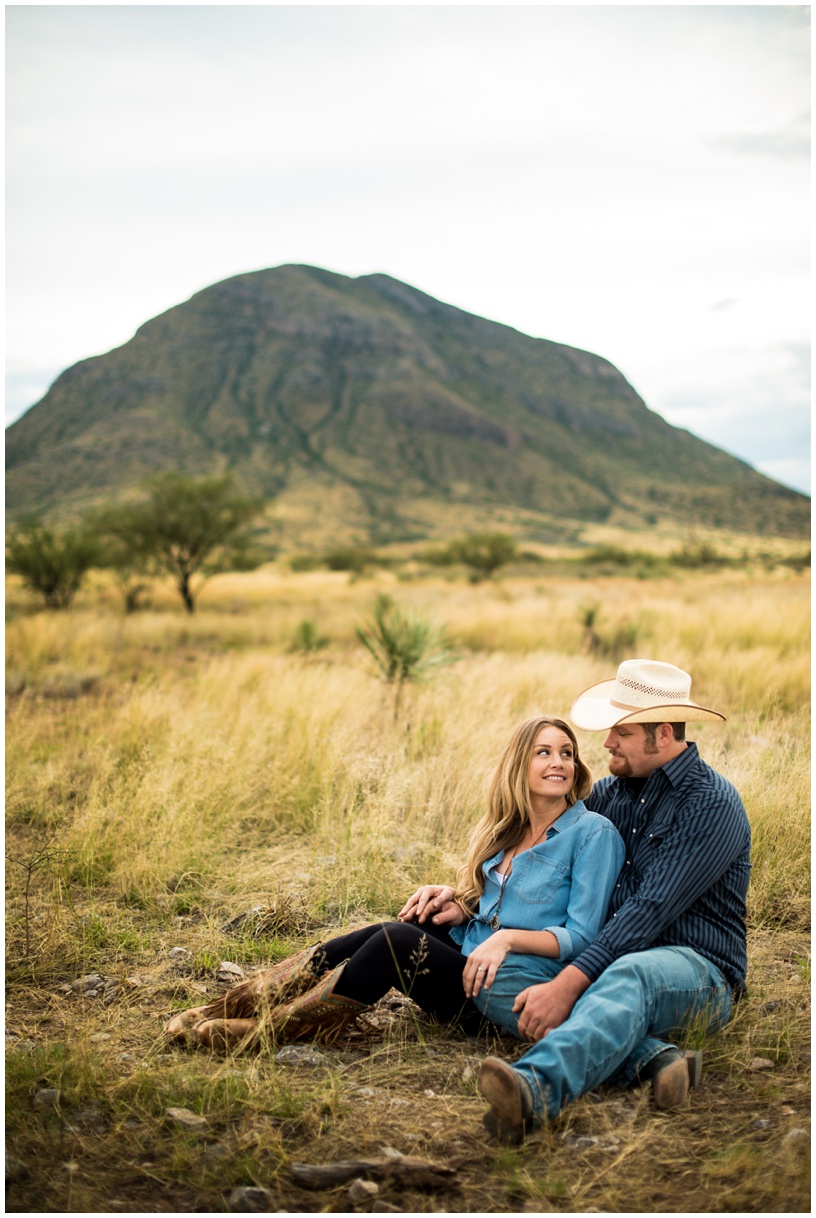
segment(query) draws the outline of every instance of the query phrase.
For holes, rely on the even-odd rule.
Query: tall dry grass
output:
[[[12,580],[7,588],[7,950],[10,1028],[35,1047],[8,1058],[9,1149],[30,1165],[15,1208],[94,1212],[121,1196],[127,1209],[223,1209],[232,1184],[266,1182],[282,1210],[348,1207],[344,1197],[299,1199],[286,1179],[289,1158],[321,1162],[390,1144],[460,1163],[464,1190],[458,1198],[414,1194],[399,1207],[437,1213],[453,1204],[470,1212],[517,1210],[679,1212],[796,1210],[807,1188],[801,1138],[806,1084],[810,810],[809,583],[797,574],[710,574],[668,579],[505,580],[473,586],[453,579],[282,572],[272,569],[212,580],[194,617],[183,614],[169,586],[155,590],[152,608],[126,618],[113,589],[101,581],[83,592],[69,614],[35,612]],[[736,784],[754,830],[750,896],[750,992],[726,1035],[706,1043],[707,1085],[693,1106],[668,1121],[654,1116],[646,1093],[587,1096],[523,1152],[485,1146],[473,1079],[480,1050],[416,1023],[400,1024],[357,1057],[340,1054],[327,1072],[295,1076],[271,1059],[244,1062],[168,1056],[158,1029],[167,1010],[200,1002],[224,953],[248,967],[334,927],[392,915],[416,883],[453,877],[483,804],[490,771],[514,724],[536,711],[567,714],[577,691],[615,671],[622,636],[637,654],[669,660],[693,673],[692,696],[727,713],[726,724],[700,724],[692,733],[706,759]],[[355,635],[355,625],[381,591],[446,625],[459,659],[431,682],[409,688],[398,720]],[[260,903],[284,912],[266,939],[224,938],[223,921]],[[60,996],[59,985],[96,971],[117,982],[115,1003]],[[208,1116],[207,1144],[164,1123],[166,1108],[181,1104]],[[581,733],[582,750],[594,773],[607,772],[601,735]],[[327,643],[309,655],[292,649],[306,618]],[[39,1113],[32,1099],[45,1084],[60,1090],[62,1110]],[[180,941],[193,953],[189,969],[171,967],[167,952]],[[755,1056],[772,1059],[776,1071],[748,1072]],[[597,606],[592,646],[585,627],[587,605]],[[428,1122],[428,1091],[443,1116]],[[98,1124],[86,1135],[80,1123],[88,1111]]]
[[[112,608],[87,605],[70,614],[18,614],[7,627],[7,659],[13,698],[7,725],[8,807],[12,826],[55,827],[60,843],[73,854],[73,882],[148,896],[185,873],[230,902],[250,899],[276,883],[313,891],[320,904],[331,887],[346,904],[371,912],[415,882],[453,873],[483,802],[486,779],[509,730],[522,717],[543,710],[566,714],[577,691],[613,671],[617,661],[584,654],[581,607],[594,597],[600,630],[635,629],[634,653],[667,659],[693,672],[693,696],[728,713],[725,726],[701,725],[697,733],[703,755],[735,782],[745,798],[755,836],[752,908],[759,921],[806,901],[809,788],[808,584],[803,578],[709,576],[651,583],[634,580],[468,584],[437,580],[398,584],[391,575],[355,582],[336,574],[278,575],[268,572],[213,581],[207,606],[194,618],[162,609],[126,617]],[[432,683],[413,687],[400,722],[391,722],[384,694],[354,637],[354,624],[383,586],[408,606],[445,622],[459,661]],[[316,620],[329,645],[312,657],[287,649],[304,613]],[[588,735],[583,746],[595,773],[606,772],[601,737]]]

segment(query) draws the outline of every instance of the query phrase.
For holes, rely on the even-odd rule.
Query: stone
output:
[[[243,1186],[232,1189],[228,1198],[229,1209],[235,1212],[269,1212],[272,1201],[272,1194],[264,1188],[255,1186]]]
[[[577,1135],[568,1133],[562,1136],[564,1143],[580,1150],[596,1148],[606,1151],[616,1151],[622,1142],[616,1135],[603,1136],[595,1135]]]
[[[278,1064],[292,1067],[303,1066],[316,1067],[327,1063],[326,1055],[308,1047],[295,1045],[287,1045],[277,1052],[274,1059]]]
[[[756,1057],[752,1059],[747,1068],[750,1071],[759,1071],[773,1069],[775,1064],[774,1062],[769,1059],[762,1057]]]
[[[60,1093],[58,1089],[54,1088],[45,1088],[38,1091],[34,1097],[34,1102],[35,1106],[43,1110],[47,1110],[55,1108],[58,1104],[60,1099]]]
[[[71,1123],[66,1125],[68,1130],[75,1133],[93,1131],[102,1131],[107,1124],[107,1118],[100,1110],[93,1108],[87,1108],[79,1111],[72,1118]]]
[[[26,1055],[34,1051],[35,1047],[35,1043],[28,1039],[21,1039],[14,1037],[7,1037],[7,1048],[10,1053],[17,1055]]]
[[[167,1120],[172,1124],[176,1124],[188,1129],[203,1129],[208,1128],[208,1123],[206,1119],[188,1109],[181,1107],[172,1107],[167,1109],[166,1114]]]
[[[224,1144],[216,1142],[205,1145],[204,1149],[204,1153],[207,1158],[218,1159],[227,1159],[231,1157],[231,1152]]]
[[[376,1182],[362,1178],[358,1178],[353,1181],[348,1190],[347,1194],[350,1202],[354,1205],[361,1205],[371,1200],[379,1194],[380,1190],[379,1186]]]
[[[76,992],[81,992],[88,993],[100,989],[104,984],[104,979],[101,975],[95,974],[89,974],[74,982],[71,988]]]
[[[175,961],[184,962],[191,958],[191,953],[179,945],[169,950],[168,954],[168,958]]]
[[[218,981],[235,983],[244,979],[246,975],[243,969],[238,965],[232,962],[226,961],[222,961],[218,966],[216,976]]]
[[[800,1148],[809,1148],[810,1142],[810,1134],[805,1128],[796,1127],[788,1131],[782,1139],[782,1146]]]
[[[100,1032],[90,1036],[90,1041],[93,1043],[101,1043],[112,1039],[112,1034],[104,1032]]]

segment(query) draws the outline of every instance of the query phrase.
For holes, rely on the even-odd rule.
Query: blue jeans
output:
[[[717,967],[688,947],[658,947],[620,957],[612,963],[578,1000],[567,1020],[530,1048],[512,1067],[530,1084],[538,1120],[556,1116],[566,1104],[609,1079],[626,1086],[632,1083],[653,1058],[670,1046],[664,1039],[705,1012],[709,1029],[724,1027],[730,1016],[733,1001],[730,987]],[[556,962],[537,960],[532,970],[523,964],[525,957],[507,957],[485,999],[480,994],[479,1007],[506,1030],[518,1036],[518,1016],[511,1012],[515,996],[527,986],[551,979],[564,967]]]

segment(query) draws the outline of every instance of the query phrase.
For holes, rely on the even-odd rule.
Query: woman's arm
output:
[[[566,962],[587,946],[598,933],[605,919],[610,895],[624,859],[624,844],[614,826],[603,818],[594,816],[583,825],[588,834],[570,859],[569,886],[564,914],[545,905],[528,907],[540,911],[537,915],[545,925],[535,930],[501,928],[470,952],[463,976],[463,984],[467,995],[474,998],[482,988],[489,989],[508,952],[548,957]],[[528,883],[536,874],[534,870],[524,872],[524,882]]]
[[[593,817],[592,831],[573,859],[571,869],[571,881],[566,914],[564,921],[547,927],[559,941],[559,949],[555,957],[565,962],[572,960],[592,943],[600,932],[605,922],[610,897],[625,860],[625,848],[619,833],[608,820]]]
[[[504,928],[497,931],[470,953],[463,974],[463,983],[466,995],[472,998],[478,994],[482,988],[490,988],[497,972],[508,952],[558,958],[560,951],[558,939],[549,931],[532,931]]]

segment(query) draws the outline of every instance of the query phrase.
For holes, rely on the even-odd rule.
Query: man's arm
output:
[[[578,999],[591,984],[590,978],[575,965],[569,964],[551,981],[528,987],[517,996],[513,1008],[513,1012],[519,1012],[518,1029],[523,1038],[533,1041],[539,1040],[567,1019]]]
[[[640,873],[636,890],[610,917],[595,941],[576,961],[593,981],[619,956],[649,948],[679,918],[721,880],[730,867],[748,854],[750,847],[750,831],[742,803],[733,788],[723,781],[722,785],[709,788],[675,808],[673,817],[663,832],[652,840],[647,836],[656,826],[656,821],[647,826],[637,857],[633,857],[631,844],[624,867],[637,866]]]
[[[612,961],[627,953],[647,949],[671,923],[682,914],[749,849],[750,833],[742,804],[733,788],[725,782],[675,810],[670,827],[650,852],[652,857],[645,863],[637,890],[610,918],[594,943],[552,981],[530,987],[518,995],[513,1010],[520,1013],[518,1030],[529,1039],[538,1039],[567,1019],[576,1001]]]

